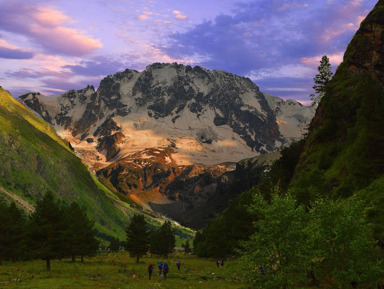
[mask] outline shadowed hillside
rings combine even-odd
[[[378,209],[373,211],[372,217],[380,211],[384,200],[383,196],[384,184],[384,137],[383,133],[384,121],[384,1],[380,0],[364,21],[349,45],[345,53],[343,62],[338,68],[334,76],[327,87],[326,93],[319,105],[315,116],[310,126],[303,153],[297,166],[290,187],[294,189],[300,201],[306,202],[324,194],[329,195],[335,198],[347,197],[358,191]]]

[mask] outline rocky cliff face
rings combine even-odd
[[[210,193],[214,192],[217,185],[217,178],[225,172],[233,169],[235,162],[258,155],[276,151],[293,140],[301,138],[306,126],[314,114],[313,108],[303,106],[299,103],[291,100],[285,101],[270,95],[263,94],[251,80],[218,70],[211,71],[198,67],[156,63],[149,66],[142,72],[128,69],[103,79],[97,91],[92,86],[76,91],[72,90],[64,94],[48,98],[36,93],[26,94],[20,97],[21,101],[42,116],[45,120],[53,125],[61,136],[71,143],[76,152],[93,171],[120,190],[144,204],[162,204],[185,200],[182,204],[183,208],[198,207]],[[200,195],[198,198],[185,197]]]
[[[350,43],[345,53],[343,62],[338,68],[334,76],[329,84],[325,95],[320,103],[310,127],[304,150],[294,176],[291,187],[295,187],[300,197],[307,201],[321,194],[325,194],[337,197],[347,197],[356,192],[372,185],[370,189],[370,200],[378,196],[373,197],[372,193],[382,186],[373,184],[383,176],[384,166],[384,140],[382,130],[384,126],[383,112],[384,108],[384,1],[380,0],[375,7],[361,24],[360,28]]]

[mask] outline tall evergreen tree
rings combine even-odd
[[[310,97],[312,101],[312,105],[318,105],[321,99],[324,95],[326,86],[333,74],[331,70],[331,66],[328,58],[325,54],[322,58],[318,67],[318,71],[319,73],[315,76],[314,81],[315,85],[313,87],[314,91],[315,89],[315,94],[311,94]]]
[[[168,254],[173,252],[175,245],[175,233],[173,229],[172,230],[172,225],[170,221],[166,221],[160,228],[157,235],[157,241],[159,245],[159,254],[162,255],[166,258],[168,258]]]
[[[8,248],[7,257],[11,258],[14,261],[19,258],[22,257],[26,249],[25,246],[25,237],[26,221],[25,216],[22,211],[18,208],[14,202],[9,205],[8,211],[8,229],[9,227],[8,233],[10,242]]]
[[[117,238],[112,238],[108,247],[111,252],[118,252],[120,249],[120,240]]]
[[[36,256],[46,261],[47,270],[51,270],[51,259],[64,257],[66,253],[65,250],[66,247],[65,240],[66,222],[64,222],[64,214],[63,209],[58,200],[56,200],[51,192],[48,192],[36,203],[35,212],[30,215],[29,230],[29,236],[32,244],[32,248]]]
[[[65,219],[67,223],[67,231],[65,237],[67,241],[68,253],[72,258],[72,262],[75,262],[75,256],[80,254],[81,258],[81,262],[83,262],[83,257],[95,253],[98,248],[99,243],[95,237],[94,221],[89,219],[87,215],[86,208],[80,206],[77,202],[73,202],[65,211]]]
[[[185,254],[190,254],[191,252],[190,244],[189,239],[187,239],[185,244],[184,246],[184,250]]]
[[[127,238],[125,245],[126,250],[130,253],[131,257],[136,257],[136,262],[139,263],[139,258],[145,254],[148,250],[148,239],[149,233],[147,228],[147,224],[143,215],[139,214],[136,214],[132,217],[131,221],[126,230],[126,234]]]

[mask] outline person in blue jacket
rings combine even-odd
[[[169,270],[169,269],[168,265],[165,261],[162,267],[163,275],[164,275],[164,279],[166,279],[166,275],[168,274]]]

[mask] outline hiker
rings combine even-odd
[[[221,266],[224,266],[224,258],[221,262]]]
[[[264,267],[262,265],[260,268],[260,274],[264,275],[265,273]]]
[[[160,262],[158,262],[159,276],[161,276],[163,263],[162,262],[161,260]]]
[[[216,263],[216,264],[219,269],[220,264],[220,260],[218,259],[217,258]]]
[[[176,263],[178,270],[179,272],[180,270],[181,262],[179,261],[176,262]]]
[[[149,263],[148,269],[149,279],[150,280],[151,280],[151,276],[153,271],[153,267],[152,263]]]
[[[163,271],[164,279],[166,279],[166,276],[169,271],[169,268],[167,263],[165,261],[162,267],[163,270],[161,271]]]

